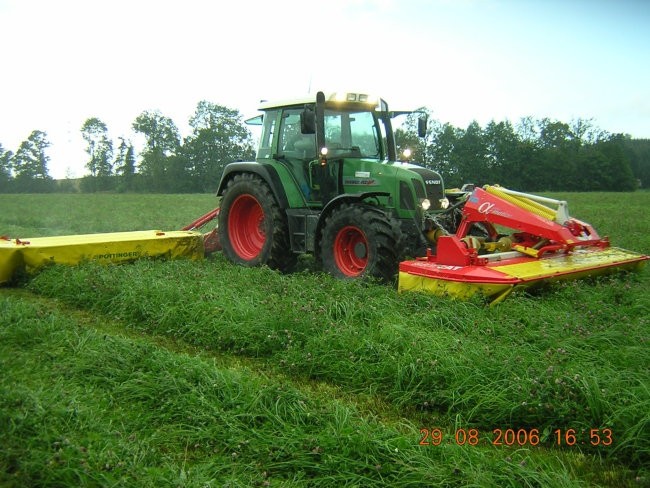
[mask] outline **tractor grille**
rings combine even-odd
[[[433,209],[440,207],[440,201],[444,196],[444,187],[442,177],[437,173],[431,170],[423,168],[417,168],[412,170],[421,176],[423,181],[426,194],[426,198],[430,200]]]

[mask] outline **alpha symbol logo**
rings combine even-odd
[[[495,206],[495,204],[488,202],[483,202],[478,208],[478,212],[482,213],[483,214],[487,214],[491,212]]]

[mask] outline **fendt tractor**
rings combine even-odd
[[[246,122],[261,125],[261,136],[256,161],[233,163],[226,167],[218,189],[221,200],[218,226],[219,240],[225,254],[233,262],[249,266],[264,264],[283,271],[291,269],[300,253],[313,253],[327,272],[339,277],[374,276],[383,280],[395,278],[401,258],[406,255],[425,255],[427,247],[426,234],[440,226],[450,202],[445,196],[442,179],[438,173],[406,162],[398,162],[391,119],[405,112],[390,112],[385,102],[360,93],[334,94],[327,96],[320,92],[314,96],[275,103],[261,103],[263,114]]]
[[[398,275],[398,291],[420,290],[438,295],[468,298],[478,293],[496,304],[515,290],[548,281],[594,275],[613,270],[638,268],[650,257],[614,247],[591,226],[570,216],[566,202],[501,188],[497,185],[446,190],[439,173],[398,158],[392,123],[394,117],[411,113],[390,111],[385,101],[360,93],[326,94],[320,92],[295,100],[260,104],[261,115],[246,122],[262,126],[256,161],[228,163],[218,187],[221,206],[176,232],[151,231],[26,239],[0,238],[0,284],[9,282],[17,269],[35,270],[51,262],[73,264],[90,259],[102,262],[121,262],[147,256],[199,258],[220,248],[231,262],[246,266],[266,265],[284,272],[292,270],[300,254],[313,254],[325,270],[335,276],[348,279],[370,277],[390,282]],[[426,135],[426,117],[418,117],[418,134]],[[197,230],[216,220],[218,226],[203,235]]]
[[[439,173],[397,158],[392,118],[412,112],[390,112],[385,101],[360,93],[335,93],[327,96],[320,91],[314,96],[283,102],[263,102],[260,108],[263,114],[247,122],[262,126],[256,161],[233,163],[226,167],[217,192],[221,198],[216,239],[231,262],[249,266],[265,264],[278,270],[291,270],[300,253],[313,253],[326,271],[337,277],[354,278],[369,276],[390,282],[399,271],[399,290],[419,290],[465,298],[479,292],[498,303],[517,287],[526,287],[542,281],[591,275],[613,269],[637,267],[649,257],[609,246],[608,238],[601,238],[590,225],[569,216],[566,202],[521,193],[496,186],[476,188],[469,184],[458,190],[446,191]],[[426,136],[426,117],[418,117],[418,136]]]

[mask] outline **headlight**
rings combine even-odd
[[[447,209],[449,206],[449,201],[446,197],[442,199],[440,199],[440,205],[442,209]]]
[[[377,105],[379,100],[376,96],[367,94],[352,92],[337,92],[329,95],[329,99],[333,101],[340,102],[357,102],[366,104]]]
[[[421,202],[421,208],[426,211],[427,210],[430,208],[431,204],[430,200],[429,200],[425,198]]]

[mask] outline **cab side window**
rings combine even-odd
[[[316,156],[315,139],[315,134],[302,134],[300,128],[300,115],[303,109],[290,109],[283,112],[279,137],[279,154],[289,158],[308,159],[314,159]]]
[[[271,158],[273,140],[275,132],[276,122],[279,111],[275,110],[273,111],[269,111],[264,114],[263,121],[263,128],[258,151],[257,158]]]

